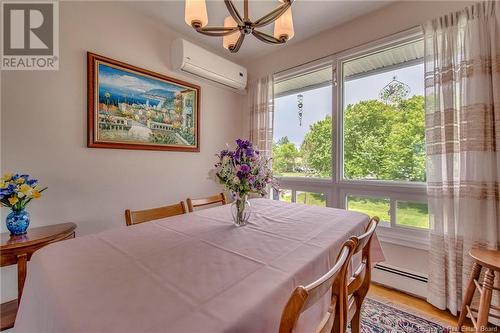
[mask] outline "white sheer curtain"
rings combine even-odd
[[[431,222],[429,284],[429,302],[441,309],[447,308],[455,315],[460,308],[463,292],[466,286],[471,265],[468,252],[471,247],[478,246],[499,250],[500,234],[500,196],[499,192],[500,174],[500,2],[480,2],[459,12],[435,19],[424,25],[425,39],[427,176]]]
[[[252,82],[249,86],[249,99],[250,121],[250,139],[257,148],[268,157],[271,157],[273,136],[273,119],[274,115],[273,100],[273,76],[270,75]]]

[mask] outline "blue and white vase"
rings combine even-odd
[[[13,210],[7,215],[6,220],[6,225],[12,236],[25,234],[30,222],[30,216],[28,212],[24,209],[18,210]]]

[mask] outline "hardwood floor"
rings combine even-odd
[[[403,307],[415,312],[415,313],[420,314],[427,319],[451,326],[449,327],[455,327],[459,318],[453,315],[449,311],[440,310],[428,303],[423,299],[403,293],[399,291],[385,287],[384,286],[372,283],[369,290],[368,297],[372,296],[375,299],[384,299],[396,304],[402,305]]]

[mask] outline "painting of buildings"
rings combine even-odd
[[[92,110],[89,109],[89,119],[92,123],[92,142],[89,141],[89,146],[94,147],[198,151],[198,115],[199,87],[155,73],[140,69],[108,59],[96,59],[101,56],[92,55],[92,81],[93,88],[91,93],[93,102]]]

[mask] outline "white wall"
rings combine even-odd
[[[244,97],[226,89],[170,71],[169,47],[176,34],[168,28],[135,13],[119,3],[79,2],[60,2],[60,70],[51,72],[33,71],[3,72],[1,78],[1,171],[23,171],[39,179],[41,184],[49,187],[42,198],[29,205],[33,226],[75,221],[78,226],[77,235],[83,235],[124,225],[124,210],[128,208],[137,209],[157,206],[180,201],[189,196],[205,195],[219,191],[218,186],[208,178],[208,172],[213,165],[215,153],[242,134],[241,107],[244,103]],[[86,71],[86,50],[201,85],[201,149],[200,153],[103,149],[86,149],[86,114],[87,110]],[[17,297],[15,268],[9,267],[1,270],[2,302]],[[6,230],[2,219],[2,232]]]

